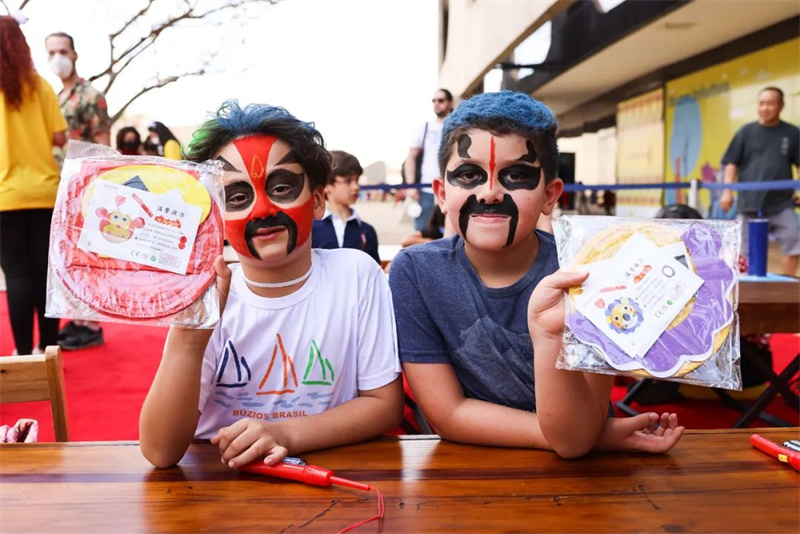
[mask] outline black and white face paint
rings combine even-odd
[[[462,207],[459,216],[459,226],[462,236],[466,236],[470,217],[474,216],[489,217],[505,217],[509,218],[509,222],[508,237],[504,246],[508,246],[513,242],[519,220],[519,212],[516,204],[510,194],[505,194],[501,203],[488,204],[484,201],[478,201],[476,195],[470,195]]]
[[[462,236],[466,238],[471,219],[487,224],[496,224],[508,219],[508,231],[503,246],[510,246],[516,236],[521,213],[514,195],[520,196],[520,200],[527,200],[539,186],[542,172],[533,143],[518,136],[510,136],[496,139],[491,133],[480,130],[471,130],[460,135],[456,142],[456,156],[450,159],[451,168],[446,170],[445,177],[448,184],[459,190],[471,193],[465,197],[452,189],[448,194],[448,199],[461,199],[461,205],[458,210],[458,225]],[[519,153],[524,145],[524,153]]]

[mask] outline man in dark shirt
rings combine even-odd
[[[725,170],[724,183],[773,181],[778,180],[792,180],[792,165],[800,167],[800,129],[779,119],[784,105],[784,94],[778,87],[768,87],[759,92],[758,121],[746,124],[735,135],[722,160]],[[740,191],[738,197],[737,214],[743,225],[742,251],[747,252],[747,224],[750,218],[764,217],[769,220],[769,232],[781,245],[783,254],[781,264],[783,274],[795,276],[800,258],[800,223],[794,212],[793,190],[789,189]],[[733,206],[733,194],[731,190],[724,190],[720,202],[725,212]]]

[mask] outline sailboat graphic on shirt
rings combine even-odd
[[[323,357],[316,342],[312,338],[312,345],[309,351],[309,360],[303,378],[302,383],[306,385],[332,385],[335,378],[333,369],[329,359]]]
[[[293,393],[298,386],[298,382],[294,366],[293,359],[287,354],[280,334],[277,334],[277,339],[268,368],[261,381],[257,395],[279,395],[287,393]]]
[[[216,387],[231,388],[240,388],[245,386],[251,380],[251,371],[244,356],[239,356],[232,342],[229,340],[224,346],[222,361],[219,367],[219,371],[216,382]],[[228,371],[229,365],[232,370]],[[235,380],[233,375],[235,370]]]

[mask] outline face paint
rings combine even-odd
[[[495,159],[496,159],[495,147],[496,148],[494,137],[491,137],[490,142],[490,147],[489,180],[489,189],[491,190],[493,186],[493,181],[496,163]]]
[[[277,227],[285,227],[288,232],[287,254],[289,254],[294,250],[297,240],[297,226],[292,218],[282,211],[278,211],[276,215],[265,219],[251,219],[247,220],[244,230],[244,238],[249,251],[254,258],[261,258],[253,243],[253,238],[258,235],[259,230],[266,230]]]
[[[487,182],[488,177],[487,173],[478,165],[469,163],[465,163],[457,167],[451,171],[446,171],[446,178],[451,185],[465,189],[472,189]]]
[[[511,165],[500,170],[499,173],[499,180],[507,190],[515,190],[520,189],[533,190],[538,187],[541,177],[541,165],[534,166],[537,162],[537,155],[532,143],[529,139],[525,144],[529,152],[516,160],[525,163]],[[528,163],[532,165],[524,164]]]
[[[460,135],[457,141],[457,152],[459,156],[464,159],[469,159],[470,157],[468,150],[472,143],[471,139],[469,135],[465,133]]]
[[[298,199],[304,190],[306,179],[305,175],[280,168],[274,169],[267,175],[267,165],[272,148],[277,138],[270,136],[254,135],[237,139],[233,143],[244,163],[252,184],[244,180],[230,183],[225,186],[226,207],[229,212],[248,212],[248,217],[226,221],[226,232],[229,242],[237,252],[245,256],[260,259],[253,241],[260,230],[283,226],[288,231],[287,254],[291,253],[295,248],[302,245],[309,239],[313,223],[314,205],[313,194],[302,205],[282,209],[281,204],[289,204]],[[275,165],[295,163],[294,155],[290,152]],[[223,160],[225,170],[237,170],[230,163]]]
[[[469,220],[471,215],[504,215],[509,217],[509,232],[505,247],[509,246],[513,242],[519,218],[517,205],[509,194],[505,194],[502,203],[488,204],[483,201],[478,201],[476,195],[470,195],[462,207],[459,214],[459,227],[461,231],[461,235],[466,239]]]

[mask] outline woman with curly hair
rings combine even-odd
[[[37,351],[57,343],[58,319],[45,319],[46,283],[50,226],[59,180],[58,168],[51,151],[53,146],[63,146],[66,142],[66,123],[61,113],[57,97],[51,87],[34,69],[29,47],[17,21],[9,16],[0,16],[0,235],[0,264],[6,277],[8,308],[17,352],[21,354],[33,353],[33,314],[37,314],[40,334]]]

